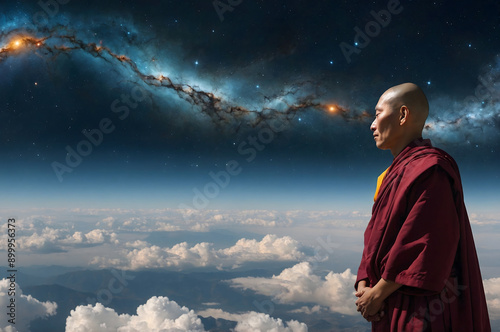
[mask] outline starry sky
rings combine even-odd
[[[273,209],[370,209],[376,177],[392,162],[390,152],[376,150],[369,128],[378,96],[391,86],[410,81],[422,86],[430,101],[431,113],[424,136],[454,156],[461,168],[467,203],[477,210],[494,212],[499,196],[500,105],[499,6],[495,1],[459,2],[376,1],[360,3],[349,1],[154,1],[53,1],[39,3],[11,2],[2,6],[0,17],[0,162],[1,206],[23,209],[34,207],[87,207]]]

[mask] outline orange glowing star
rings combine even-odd
[[[337,107],[332,105],[333,106],[329,106],[328,108],[329,112],[334,113],[337,111]]]
[[[8,46],[12,49],[17,49],[23,46],[24,42],[24,39],[23,41],[22,37],[17,37],[17,38],[11,41]]]

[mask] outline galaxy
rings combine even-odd
[[[18,329],[32,331],[73,331],[83,317],[97,317],[101,307],[78,307],[89,293],[92,299],[107,293],[107,279],[121,280],[120,300],[99,301],[116,314],[108,325],[141,329],[134,324],[161,307],[161,315],[174,311],[191,323],[179,329],[212,331],[208,316],[225,330],[243,331],[258,314],[264,327],[279,327],[286,331],[361,331],[368,326],[340,302],[350,302],[348,290],[361,254],[362,232],[369,218],[377,176],[391,164],[392,155],[375,147],[370,129],[378,97],[389,87],[406,82],[418,83],[429,99],[430,113],[423,135],[455,158],[460,168],[467,206],[473,223],[485,284],[494,284],[500,273],[497,261],[500,248],[494,239],[499,231],[500,72],[499,5],[495,1],[446,3],[388,0],[367,3],[241,0],[199,1],[108,1],[45,0],[28,2],[15,1],[3,4],[0,16],[0,194],[2,226],[11,218],[18,219],[21,269],[28,276],[42,272],[45,282],[68,289],[65,303],[37,288],[43,285],[28,278],[19,287],[46,305]],[[140,293],[138,282],[115,276],[120,270],[139,278],[139,274],[181,274],[215,293],[181,291],[185,284]],[[100,285],[87,289],[85,268],[106,276]],[[64,282],[64,273],[72,273],[83,281],[76,288]],[[7,232],[3,232],[0,255],[6,253]],[[288,277],[299,285],[296,294],[287,284]],[[500,319],[499,308],[492,305],[490,316]],[[492,286],[491,304],[500,295]],[[120,313],[130,315],[120,323]],[[313,289],[309,299],[304,289]]]

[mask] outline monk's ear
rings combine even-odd
[[[402,125],[408,121],[408,117],[410,112],[407,106],[405,105],[404,105],[400,107],[400,125]]]

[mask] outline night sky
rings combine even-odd
[[[424,136],[453,155],[461,168],[467,202],[478,209],[494,211],[499,195],[500,106],[499,7],[495,1],[470,2],[375,1],[361,4],[351,1],[242,1],[193,1],[78,1],[46,2],[46,8],[36,3],[12,2],[3,5],[0,17],[0,158],[1,206],[23,209],[34,207],[87,207],[273,209],[370,209],[376,177],[391,163],[390,152],[376,150],[369,127],[377,99],[388,87],[410,81],[422,86],[430,101],[431,113]]]

